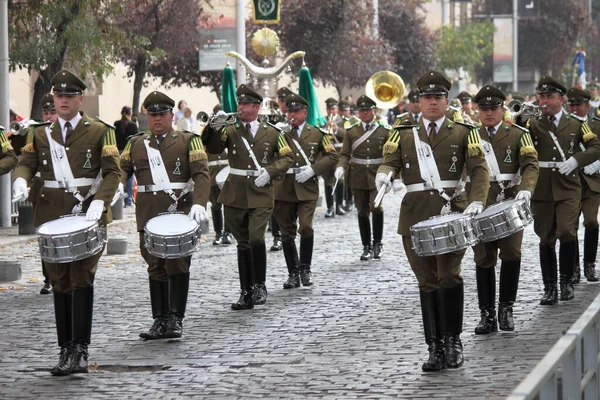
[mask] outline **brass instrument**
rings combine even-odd
[[[215,130],[220,130],[224,127],[235,123],[238,113],[218,113],[210,115],[205,112],[201,111],[197,113],[196,118],[202,130],[208,125]]]
[[[31,119],[27,119],[20,122],[16,121],[11,122],[9,126],[10,133],[11,135],[20,136],[26,136],[28,133],[31,126],[37,123],[35,120]]]
[[[373,99],[376,103],[379,109],[387,109],[395,107],[403,99],[406,89],[404,82],[400,76],[393,72],[389,71],[379,71],[372,75],[367,82],[365,88],[366,95]]]
[[[518,116],[523,122],[531,118],[538,117],[542,115],[542,109],[540,106],[536,105],[531,102],[525,102],[515,99],[514,99],[509,102],[507,107],[512,114],[513,120],[515,122]]]

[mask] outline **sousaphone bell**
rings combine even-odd
[[[401,102],[404,96],[406,88],[403,79],[396,73],[389,71],[379,71],[372,75],[368,80],[365,87],[365,94],[375,101],[379,109],[389,109],[394,107]]]

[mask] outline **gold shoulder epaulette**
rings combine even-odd
[[[518,127],[523,130],[523,132],[520,138],[518,148],[519,146],[519,153],[522,155],[533,155],[537,156],[537,152],[535,148],[531,137],[529,131],[521,127]]]
[[[329,140],[329,135],[325,132],[322,137],[321,139],[322,147],[323,145],[323,150],[325,153],[329,153],[330,152],[335,151],[335,148],[331,142],[330,138]],[[322,129],[321,132],[323,132]]]
[[[191,139],[189,143],[189,163],[197,161],[207,160],[208,158],[206,151],[204,150],[204,146],[200,136],[194,135]]]
[[[384,145],[382,149],[382,152],[384,156],[388,154],[390,154],[396,152],[399,146],[400,138],[400,132],[396,129],[394,129],[391,133],[387,141]]]
[[[292,152],[292,151],[290,147],[285,138],[284,134],[280,134],[277,139],[278,149],[279,154],[280,156],[284,156]]]
[[[116,128],[112,125],[106,122],[100,118],[101,117],[95,116],[96,120],[113,129],[114,129]]]
[[[596,136],[592,131],[587,123],[588,122],[583,122],[581,126],[581,129],[583,134],[582,138],[584,142],[586,142],[594,138],[596,138]]]
[[[111,156],[114,157],[119,157],[119,152],[116,143],[116,138],[114,129],[109,126],[106,130],[104,134],[103,141],[102,152],[101,157],[107,157]]]
[[[10,142],[4,133],[4,129],[0,130],[0,151],[3,153],[14,150]]]
[[[469,157],[483,156],[484,154],[483,149],[480,143],[479,136],[478,131],[477,133],[477,128],[473,127],[475,128],[469,130],[467,138],[467,153]]]

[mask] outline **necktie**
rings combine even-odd
[[[157,137],[156,135],[157,146],[160,147],[160,145],[164,138],[162,135],[158,135]]]
[[[556,117],[553,115],[549,117],[550,123],[550,127],[552,131],[554,131],[556,127]]]
[[[299,130],[298,126],[294,126],[293,129],[294,132],[297,137],[299,136]]]
[[[367,123],[369,124],[366,124],[365,129],[365,131],[368,131],[372,129],[373,125],[371,123]]]
[[[495,128],[493,127],[488,127],[488,134],[490,138],[492,138],[494,134],[495,130]]]
[[[419,115],[417,114],[413,114],[413,119],[416,120],[414,121],[418,123],[419,121]]]
[[[252,136],[251,128],[251,124],[249,123],[248,122],[245,126],[245,128],[248,134]]]
[[[66,133],[65,137],[65,141],[67,137],[68,138],[73,131],[73,129],[71,124],[68,120],[65,124]]]
[[[432,121],[429,125],[429,139],[431,144],[434,145],[437,132],[436,131],[436,124],[433,122]]]

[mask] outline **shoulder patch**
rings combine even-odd
[[[112,125],[104,121],[100,118],[97,116],[96,115],[96,120],[102,123],[110,128],[114,129],[116,128]]]

